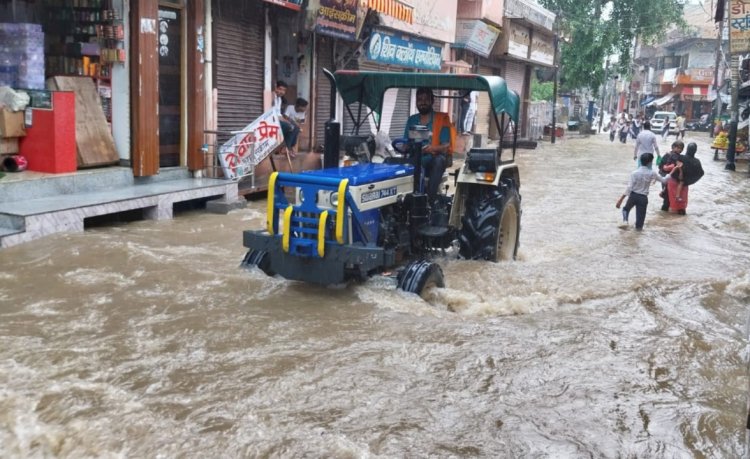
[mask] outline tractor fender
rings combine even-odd
[[[505,164],[501,163],[498,168],[493,181],[487,181],[478,179],[476,174],[468,169],[466,164],[463,165],[457,177],[457,184],[465,183],[468,184],[476,184],[484,186],[492,186],[497,187],[503,178],[511,178],[516,185],[516,188],[520,190],[520,176],[518,166],[513,162]]]
[[[501,182],[506,183],[510,180],[515,188],[520,192],[520,178],[518,166],[514,163],[507,163],[499,166],[493,181],[484,181],[477,179],[476,174],[472,172],[464,165],[457,178],[456,186],[449,218],[449,225],[455,228],[460,228],[461,224],[461,219],[466,211],[466,203],[467,197],[472,195],[471,190],[477,187],[489,187],[498,188]]]

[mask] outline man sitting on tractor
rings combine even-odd
[[[426,126],[432,133],[430,143],[423,147],[422,165],[425,171],[425,176],[429,181],[427,189],[427,194],[431,203],[435,201],[444,172],[454,151],[456,131],[447,113],[433,111],[434,95],[431,89],[422,87],[417,90],[416,102],[418,113],[409,117],[406,125],[404,137],[408,139],[410,126],[421,125]]]

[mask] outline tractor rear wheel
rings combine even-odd
[[[520,197],[516,187],[512,181],[506,179],[498,188],[488,189],[482,189],[478,196],[474,196],[477,202],[467,202],[467,212],[462,219],[462,226],[459,234],[460,254],[465,259],[497,261],[515,259],[519,245],[520,223]]]
[[[254,267],[257,267],[267,275],[272,276],[275,274],[271,268],[270,263],[270,257],[267,252],[253,249],[249,249],[243,258],[240,266],[247,269]]]
[[[437,287],[442,288],[445,286],[443,273],[441,267],[436,263],[425,260],[416,260],[409,263],[398,275],[398,288],[407,292],[414,293],[418,295],[424,299],[427,291],[431,288]]]

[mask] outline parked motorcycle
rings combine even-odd
[[[687,121],[685,125],[687,130],[693,131],[706,132],[710,132],[713,125],[713,120],[708,117],[701,117],[701,119],[691,120]]]

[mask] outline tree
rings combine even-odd
[[[540,82],[536,79],[532,79],[531,86],[531,101],[552,101],[553,95],[553,82]]]
[[[570,90],[588,87],[596,94],[604,79],[603,63],[606,57],[612,54],[618,54],[619,67],[610,70],[628,75],[632,59],[632,54],[635,39],[644,44],[654,43],[664,36],[668,30],[675,26],[684,27],[683,10],[684,0],[540,0],[541,4],[551,11],[558,12],[558,25],[559,35],[567,39],[559,41],[560,51],[561,79],[564,89]]]

